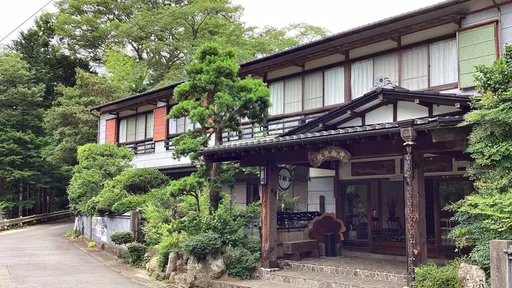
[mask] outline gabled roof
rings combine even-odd
[[[442,105],[460,108],[460,113],[451,113],[462,115],[469,110],[469,96],[465,95],[442,93],[435,91],[411,91],[397,86],[389,85],[375,88],[362,96],[338,107],[319,117],[300,126],[290,130],[280,135],[282,137],[294,135],[335,129],[343,126],[343,124],[381,107],[395,104],[399,101],[406,101],[426,106],[433,105]],[[424,115],[427,117],[432,117],[435,115]]]

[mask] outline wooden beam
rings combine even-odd
[[[426,216],[424,184],[423,157],[423,153],[419,152],[416,147],[417,132],[411,127],[401,128],[401,134],[406,150],[404,156],[404,188],[405,210],[406,241],[408,286],[411,286],[415,279],[415,269],[427,261],[426,224]]]
[[[260,192],[262,209],[261,224],[261,242],[262,248],[261,263],[262,267],[269,269],[272,268],[278,268],[277,257],[277,179],[278,167],[272,164],[268,164],[265,166],[266,172],[266,183],[260,183]]]
[[[414,103],[418,105],[420,105],[428,108],[429,107],[429,103],[427,103],[423,101],[422,101],[419,99],[414,99]]]

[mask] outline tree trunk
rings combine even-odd
[[[18,217],[22,217],[23,215],[23,208],[22,204],[23,198],[23,184],[21,181],[19,188],[19,195],[18,212]]]
[[[210,193],[209,197],[210,203],[210,214],[215,213],[218,209],[221,198],[221,189],[222,189],[218,180],[221,171],[221,163],[212,163],[211,174],[211,178],[212,184],[210,188]],[[216,131],[214,137],[215,137],[214,141],[216,147],[222,145],[222,132]]]

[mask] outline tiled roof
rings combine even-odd
[[[284,136],[269,137],[254,139],[249,141],[237,142],[232,142],[217,146],[207,147],[202,149],[202,153],[206,154],[223,151],[224,150],[231,150],[239,148],[257,146],[265,146],[271,144],[286,143],[286,142],[303,140],[323,137],[327,136],[344,135],[356,134],[361,132],[382,130],[385,131],[399,129],[399,124],[395,122],[390,123],[386,123],[369,125],[346,128],[342,128],[324,131]],[[463,120],[463,116],[449,116],[445,117],[441,117],[418,119],[414,120],[414,125],[417,126],[432,124],[436,124],[440,125],[445,124],[451,125],[459,123]]]

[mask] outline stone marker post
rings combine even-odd
[[[509,248],[512,244],[512,240],[491,240],[490,243],[490,255],[491,277],[491,288],[512,288],[511,277],[510,273],[512,268],[511,266],[512,256],[512,247],[510,250]],[[510,255],[506,252],[509,251]]]

